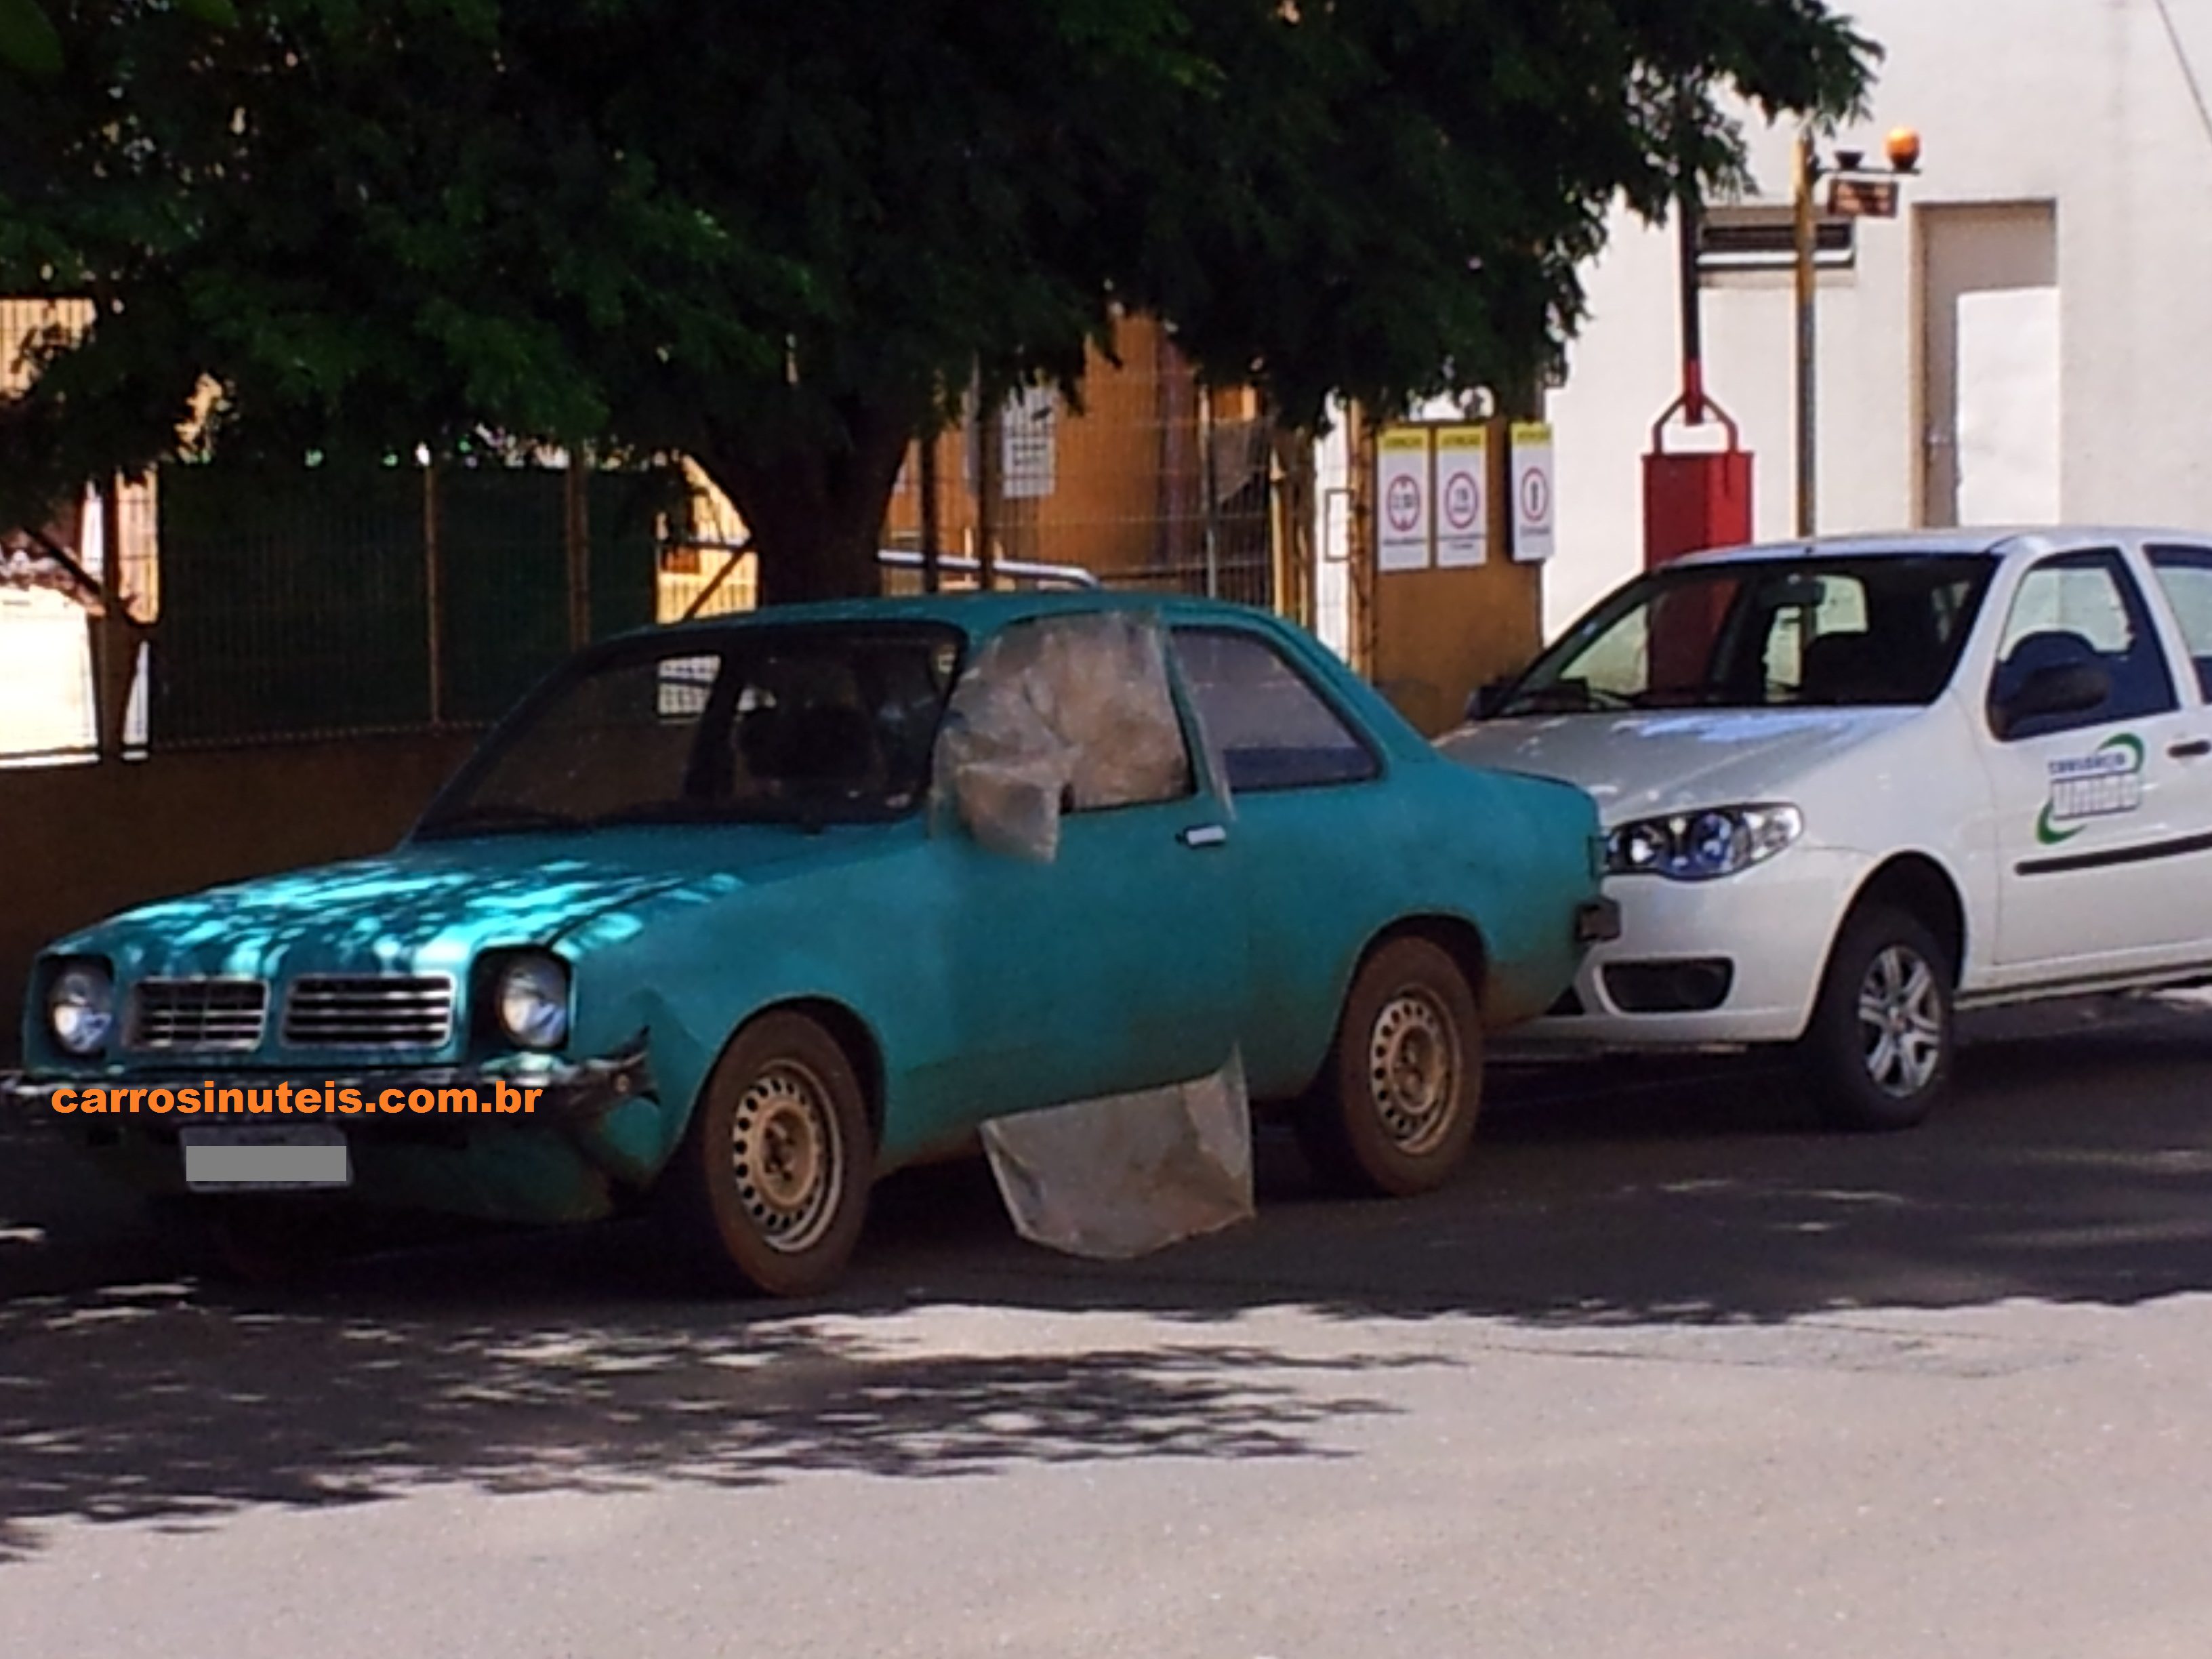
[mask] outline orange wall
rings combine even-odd
[[[1125,318],[1116,325],[1114,362],[1094,349],[1087,356],[1080,411],[1061,406],[1057,417],[1054,491],[1045,498],[1007,500],[996,539],[1001,557],[1080,565],[1102,574],[1141,571],[1165,559],[1171,563],[1199,558],[1204,464],[1200,448],[1199,392],[1194,375],[1152,319]],[[947,553],[973,556],[976,514],[968,433],[957,429],[938,439],[940,538]],[[911,454],[891,505],[885,529],[896,545],[916,544],[920,522],[918,469]]]

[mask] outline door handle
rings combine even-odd
[[[2169,757],[2177,759],[2194,759],[2212,756],[2212,738],[2198,738],[2173,743],[2167,750]]]
[[[1178,835],[1178,840],[1187,848],[1217,848],[1225,844],[1228,838],[1227,830],[1218,823],[1187,828]]]

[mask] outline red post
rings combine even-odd
[[[1651,452],[1644,458],[1645,561],[1649,569],[1692,553],[1747,543],[1752,538],[1752,455],[1740,448],[1738,426],[1694,384],[1663,413],[1653,428]],[[1722,586],[1701,586],[1674,595],[1654,616],[1650,646],[1650,684],[1655,690],[1696,687],[1703,684],[1728,594]],[[1726,429],[1726,448],[1716,451],[1668,453],[1664,443],[1666,426],[1675,413],[1686,410],[1693,395]]]
[[[1652,448],[1644,459],[1645,561],[1649,568],[1690,553],[1747,543],[1752,537],[1753,455],[1741,448],[1736,422],[1697,386],[1668,408],[1653,427]],[[1665,448],[1665,430],[1675,413],[1687,412],[1692,395],[1726,428],[1727,446],[1722,450],[1671,453]]]

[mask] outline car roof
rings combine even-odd
[[[633,637],[765,626],[820,626],[890,622],[942,623],[972,635],[989,635],[1015,622],[1039,617],[1120,611],[1164,611],[1182,620],[1276,620],[1271,613],[1248,605],[1157,591],[1085,591],[972,592],[794,603],[634,630]]]
[[[2046,525],[1864,532],[1759,544],[1698,553],[1670,562],[1680,564],[1707,564],[1796,558],[1975,556],[2002,559],[2116,544],[2170,541],[2212,545],[2212,532],[2160,527],[2094,525]]]

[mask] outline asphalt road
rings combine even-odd
[[[0,1155],[0,1655],[362,1659],[463,1656],[1989,1656],[2112,1659],[2212,1651],[2212,1013],[2087,1009],[2036,1018],[2043,1036],[1970,1048],[1956,1104],[1916,1134],[1863,1140],[1815,1135],[1781,1082],[1741,1068],[1581,1073],[1506,1084],[1464,1179],[1437,1198],[1396,1206],[1322,1202],[1287,1146],[1263,1147],[1261,1219],[1232,1233],[1121,1267],[1066,1261],[1014,1241],[979,1170],[939,1171],[890,1183],[849,1291],[826,1305],[740,1308],[672,1297],[641,1236],[615,1231],[414,1251],[356,1264],[309,1295],[221,1293],[177,1278],[132,1212],[16,1135]]]

